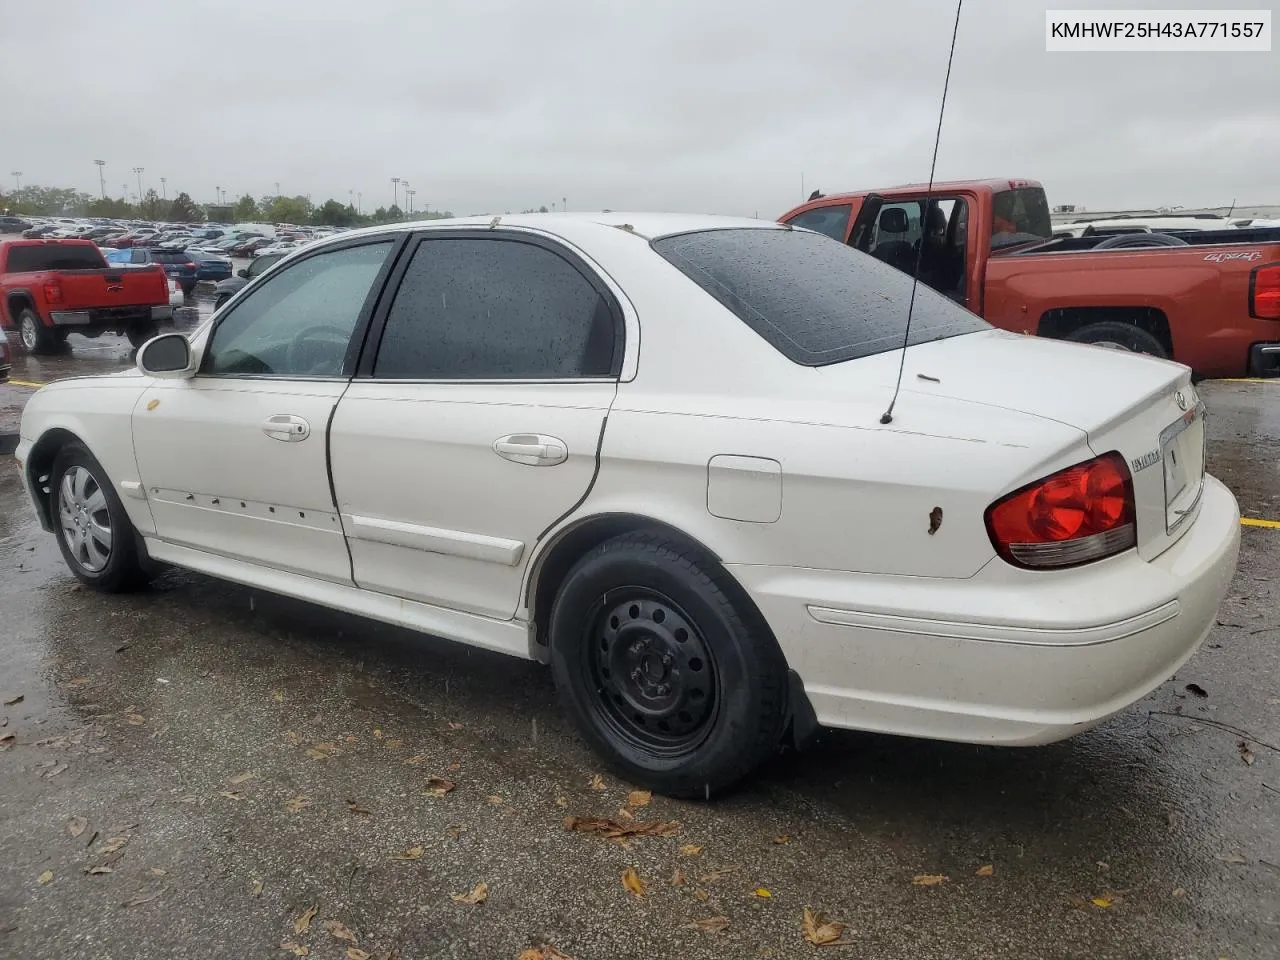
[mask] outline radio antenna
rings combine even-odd
[[[890,424],[893,419],[893,412],[900,390],[905,363],[906,352],[909,342],[909,334],[919,280],[919,274],[933,186],[947,94],[954,55],[963,0],[957,0],[955,17],[939,114],[929,178],[921,220],[921,238],[916,254],[911,292],[899,366],[894,390],[888,406],[880,419],[880,424]]]

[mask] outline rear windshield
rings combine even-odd
[[[191,261],[191,258],[188,254],[179,252],[156,252],[152,254],[155,261],[161,263],[186,263]]]
[[[815,233],[750,228],[701,231],[654,240],[651,246],[795,364],[821,366],[890,351],[902,347],[913,282],[910,276],[865,254]],[[988,323],[922,284],[917,286],[909,343],[913,345],[988,329]]]
[[[7,271],[18,273],[51,270],[101,269],[106,265],[102,255],[95,246],[42,244],[29,246],[15,246],[9,250],[7,261]]]
[[[1049,208],[1044,190],[1038,187],[1030,187],[998,192],[993,196],[993,215],[991,245],[993,249],[1052,237],[1053,233]]]

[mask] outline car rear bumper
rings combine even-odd
[[[792,568],[734,565],[728,566],[760,607],[823,725],[973,743],[1027,745],[1053,742],[1087,730],[1148,694],[1190,658],[1209,631],[1234,572],[1240,541],[1239,513],[1234,497],[1218,480],[1207,476],[1201,506],[1192,527],[1172,546],[1148,563],[1132,552],[1096,564],[1053,573],[1018,570],[996,559],[966,580],[878,576]]]
[[[111,308],[103,310],[50,311],[50,319],[54,326],[102,326],[125,325],[149,320],[159,322],[172,319],[172,308],[169,304],[153,306],[143,306],[127,308]]]
[[[1280,377],[1280,342],[1274,343],[1259,343],[1252,346],[1249,353],[1248,374],[1252,377]]]

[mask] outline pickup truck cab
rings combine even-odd
[[[94,338],[107,331],[126,335],[135,348],[157,334],[159,323],[172,320],[168,282],[164,271],[159,265],[126,269],[109,266],[96,244],[83,240],[0,240],[0,328],[17,330],[20,342],[31,353],[50,352],[73,331]]]
[[[1133,350],[1181,362],[1203,377],[1280,376],[1280,231],[1264,229],[1183,230],[1055,238],[1044,188],[1035,181],[1005,179],[912,185],[831,196],[816,195],[779,218],[782,222],[819,231],[895,266],[1001,328],[1017,332]]]

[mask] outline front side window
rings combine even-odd
[[[566,258],[541,246],[514,239],[451,238],[423,239],[414,254],[388,314],[373,371],[374,377],[393,379],[561,379],[612,376],[621,356],[621,340],[611,303]]]
[[[852,204],[839,204],[816,208],[802,213],[788,221],[790,225],[815,231],[842,242],[845,240]]]
[[[202,373],[226,376],[332,377],[342,375],[351,337],[377,277],[394,243],[387,241],[326,252],[301,261],[264,282],[221,319],[214,330],[202,366]]]

